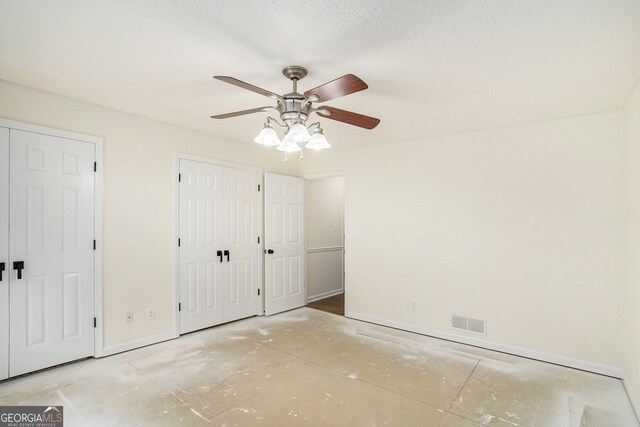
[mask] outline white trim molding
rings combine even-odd
[[[108,356],[119,353],[143,347],[178,338],[179,337],[172,332],[169,332],[147,337],[146,337],[110,346],[104,348],[102,356]]]
[[[95,144],[103,144],[103,138],[98,136],[91,135],[70,131],[64,130],[18,121],[2,118],[0,118],[0,127],[4,127],[19,130],[51,136],[66,138]]]
[[[338,171],[322,173],[312,174],[308,174],[301,176],[303,179],[308,180],[313,180],[327,178],[336,177],[347,176],[347,172],[348,171],[344,170],[342,171]]]
[[[548,353],[532,349],[505,344],[472,337],[468,337],[437,330],[375,317],[350,311],[344,314],[345,316],[353,319],[416,333],[432,337],[486,349],[514,355],[545,362],[600,374],[620,379],[624,377],[622,369],[618,367],[610,366]]]
[[[622,377],[622,382],[629,399],[638,421],[640,424],[640,408],[636,402],[640,402],[636,400],[636,397],[629,386],[628,385],[627,377],[625,374],[623,378]]]
[[[224,161],[207,157],[189,154],[188,153],[176,152],[176,160],[179,161],[179,159],[189,160],[194,161],[221,166],[245,170],[257,172],[262,175],[264,169],[260,167],[253,166],[237,163]]]
[[[326,292],[313,296],[308,297],[307,299],[307,303],[317,301],[322,299],[327,298],[344,293],[344,289],[339,289]]]
[[[343,246],[329,246],[327,247],[307,248],[307,253],[317,253],[322,252],[337,251],[341,251],[343,250]]]

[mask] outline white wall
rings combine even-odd
[[[348,169],[348,235],[346,298],[348,315],[377,319],[453,334],[450,323],[452,313],[487,320],[486,340],[601,365],[621,367],[621,341],[619,331],[621,316],[623,181],[622,115],[621,111],[348,151],[308,154],[300,165],[303,175]],[[416,300],[416,310],[411,310],[411,300]]]
[[[104,137],[104,310],[105,346],[113,346],[137,339],[170,333],[174,326],[174,241],[173,230],[174,225],[175,163],[175,152],[181,152],[255,166],[264,167],[266,171],[297,176],[297,162],[293,159],[285,164],[282,160],[282,153],[253,145],[231,141],[172,125],[112,110],[18,85],[0,81],[0,117]],[[146,310],[151,307],[156,307],[156,320],[147,320]],[[126,324],[125,312],[134,311],[134,323]]]
[[[344,177],[338,176],[307,180],[305,190],[307,219],[307,296],[309,300],[315,300],[325,296],[334,295],[342,291],[343,250],[327,249],[331,248],[343,247],[344,185]]]
[[[625,306],[624,311],[624,367],[626,384],[631,393],[633,401],[637,409],[640,409],[640,307],[640,83],[630,98],[624,110],[625,122],[625,166],[626,180],[625,184],[626,206],[625,225],[626,247],[626,277],[624,295]]]
[[[170,332],[173,327],[173,238],[174,156],[177,151],[257,166],[271,172],[293,175],[348,170],[350,244],[346,311],[450,333],[449,316],[454,313],[487,319],[487,340],[600,364],[625,367],[629,386],[640,396],[636,363],[640,358],[640,322],[637,306],[640,290],[640,234],[640,160],[638,89],[624,112],[613,112],[468,134],[340,152],[307,153],[304,161],[283,163],[279,153],[0,81],[0,117],[105,137],[105,200],[104,269],[106,346]],[[622,227],[625,208],[627,232],[627,287],[622,287],[623,258]],[[146,321],[146,308],[156,307],[157,319]],[[625,347],[619,333],[625,304]],[[134,311],[137,320],[131,325],[125,322],[125,312]],[[623,199],[623,165],[627,170],[626,205]],[[626,166],[623,159],[623,139],[626,139]],[[410,309],[411,299],[418,303],[415,312]]]

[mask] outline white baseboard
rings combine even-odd
[[[307,298],[307,303],[313,302],[322,299],[341,294],[344,292],[344,288],[339,288],[341,289],[334,290],[311,296]]]
[[[146,337],[111,346],[106,347],[103,349],[101,357],[107,356],[127,351],[146,346],[173,339],[178,338],[178,337],[173,331],[171,332],[165,333],[148,337]]]
[[[537,350],[489,341],[472,337],[468,337],[456,334],[378,318],[350,311],[345,314],[346,317],[416,333],[446,340],[519,356],[591,372],[621,379],[624,377],[623,372],[621,368],[575,359],[553,354],[542,352]]]
[[[640,406],[639,408],[640,401],[637,400],[631,389],[628,385],[627,378],[625,374],[623,378],[622,377],[622,382],[630,401],[635,413],[636,417],[640,423]]]

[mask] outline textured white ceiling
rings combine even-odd
[[[299,83],[302,91],[348,73],[356,74],[370,85],[368,90],[333,101],[329,105],[377,117],[383,121],[373,132],[324,119],[325,134],[336,148],[351,148],[503,126],[621,108],[640,75],[640,0],[553,0],[335,1],[296,2],[270,0],[229,1],[93,0],[37,1],[0,0],[0,78],[90,102],[249,143],[259,130],[266,113],[220,121],[209,120],[209,115],[267,105],[271,100],[212,79],[214,75],[230,75],[278,93],[290,92],[289,82],[279,73],[285,65],[298,64],[309,68],[309,76]]]

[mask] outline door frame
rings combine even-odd
[[[306,187],[306,181],[313,180],[336,177],[343,177],[344,181],[343,194],[343,272],[343,283],[342,283],[345,301],[345,317],[349,317],[348,302],[347,284],[349,276],[347,252],[349,245],[348,205],[348,170],[347,170],[313,174],[308,174],[301,176],[305,181],[305,205],[306,203],[306,196],[308,193]],[[305,246],[306,246],[308,241],[306,236],[308,223],[306,221],[305,226]],[[307,276],[305,273],[305,290],[307,290]],[[308,247],[305,247],[305,262],[306,264],[307,251]]]
[[[261,193],[264,191],[264,174],[262,168],[237,163],[229,162],[207,157],[189,154],[176,151],[175,155],[173,177],[173,205],[174,219],[172,227],[173,267],[173,298],[174,302],[173,307],[173,313],[174,319],[173,332],[174,338],[180,337],[180,317],[178,307],[180,301],[179,262],[179,254],[177,242],[179,235],[179,188],[178,175],[180,172],[180,160],[187,160],[205,163],[218,166],[234,168],[258,173],[258,182],[261,187],[258,198],[258,210],[257,214],[259,218],[259,231],[260,242],[258,246],[258,262],[259,280],[258,287],[260,290],[261,294],[257,301],[256,315],[264,315],[264,274],[263,263],[264,237],[263,214],[263,197]]]
[[[103,209],[104,175],[103,149],[104,141],[103,137],[58,129],[4,118],[0,118],[0,127],[40,134],[68,139],[93,144],[94,146],[94,160],[97,165],[94,177],[94,235],[96,242],[96,247],[94,255],[94,316],[97,320],[97,325],[94,329],[94,357],[103,357],[104,343],[103,294]]]

